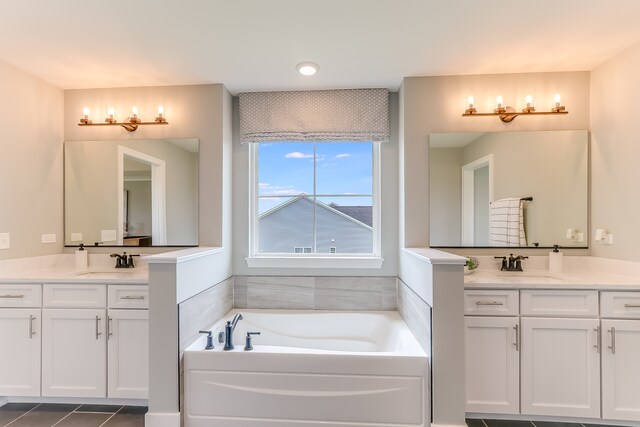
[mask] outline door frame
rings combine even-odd
[[[117,196],[118,200],[117,231],[117,245],[123,245],[124,233],[124,199],[123,195],[124,181],[124,156],[133,157],[137,161],[151,165],[152,227],[152,245],[167,245],[166,220],[166,165],[165,161],[135,150],[120,145],[118,146],[117,171]]]
[[[474,235],[475,229],[474,218],[475,213],[474,210],[475,194],[474,190],[475,180],[475,171],[483,167],[488,166],[489,184],[489,201],[492,201],[494,196],[494,158],[493,154],[489,154],[478,159],[461,166],[462,176],[462,189],[461,193],[462,197],[461,205],[462,209],[461,223],[461,228],[462,246],[474,246]]]

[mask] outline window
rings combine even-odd
[[[253,257],[265,255],[316,257],[321,256],[358,256],[379,257],[379,211],[378,204],[379,184],[378,159],[379,143],[365,142],[284,142],[280,143],[251,143],[252,198],[251,245]],[[340,246],[340,255],[335,249]]]

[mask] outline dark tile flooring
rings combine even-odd
[[[514,420],[502,420],[480,419],[466,419],[466,423],[468,427],[617,427],[615,426],[607,426],[592,424],[573,423],[563,422],[530,421]]]
[[[109,405],[48,404],[22,403],[8,403],[0,407],[0,427],[113,427],[144,427],[144,415],[147,411],[147,407],[135,406]]]

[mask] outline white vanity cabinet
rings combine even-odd
[[[600,418],[599,329],[599,319],[553,318],[533,318],[523,317],[521,320],[522,330],[521,389],[521,414],[548,415]]]
[[[116,398],[128,398],[147,399],[148,392],[148,309],[147,286],[109,286],[109,307],[133,307],[137,309],[115,309],[109,308],[107,317],[108,321],[107,330],[108,352],[108,396]]]
[[[466,378],[466,392],[465,399],[467,412],[475,412],[509,414],[519,412],[519,352],[520,346],[518,308],[518,291],[486,290],[472,291],[468,289],[465,293],[465,344],[467,349],[465,358]]]
[[[520,295],[520,307],[522,334],[521,377],[521,414],[600,418],[600,322],[598,316],[598,291],[580,290],[521,290]]]
[[[636,421],[640,419],[640,292],[602,292],[601,297],[602,333],[602,412],[603,418]]]
[[[42,395],[60,397],[106,397],[106,368],[105,327],[106,309],[48,309],[44,308],[43,313],[42,359]]]
[[[43,297],[42,354],[42,396],[110,398],[147,398],[148,376],[148,313],[147,286],[92,284],[45,284]],[[110,304],[118,308],[112,309]]]
[[[106,323],[106,284],[45,284],[43,295],[42,376],[42,395],[60,397],[106,397],[106,337],[105,333]]]
[[[40,396],[41,328],[41,284],[1,284],[0,289],[0,395],[31,396]]]

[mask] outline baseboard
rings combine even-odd
[[[180,413],[154,413],[148,412],[145,416],[145,427],[180,427]]]
[[[439,424],[433,423],[432,422],[431,427],[467,427],[465,423],[461,424]]]
[[[8,404],[8,399],[5,397],[0,397],[0,406],[2,406],[6,404],[7,402]]]
[[[5,403],[47,403],[70,404],[92,404],[115,405],[144,406],[148,406],[148,400],[144,399],[125,399],[103,398],[88,398],[66,397],[52,397],[30,396],[22,396],[18,397],[12,396],[0,398],[0,404],[3,404],[1,399],[5,399]]]

